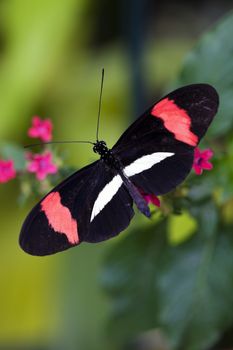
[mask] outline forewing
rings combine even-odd
[[[106,200],[99,213],[95,213],[95,218],[91,220],[94,205],[103,188],[110,183],[116,174],[106,167],[102,161],[98,161],[75,173],[57,186],[36,205],[29,214],[24,223],[20,235],[20,244],[23,250],[33,255],[47,255],[56,253],[77,245],[83,241],[92,242],[96,242],[104,240],[116,235],[125,228],[127,227],[133,215],[132,205],[132,201],[123,186],[119,187],[109,203]]]
[[[162,133],[163,135],[168,137],[172,136],[176,140],[184,143],[192,147],[196,147],[200,140],[204,135],[217,111],[219,103],[219,98],[215,89],[211,86],[207,84],[194,84],[192,85],[184,86],[170,93],[154,104],[140,117],[124,132],[116,144],[112,149],[119,150],[125,147],[130,147],[132,142],[140,142],[146,135]]]
[[[209,85],[205,84],[196,84],[180,88],[169,94],[156,103],[150,108],[128,128],[115,145],[112,150],[115,155],[121,162],[125,172],[135,185],[146,193],[161,194],[167,193],[183,181],[188,174],[193,164],[193,151],[203,136],[217,111],[218,105],[218,95],[215,89]]]

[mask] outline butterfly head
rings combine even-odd
[[[105,141],[97,141],[94,145],[93,150],[94,152],[100,154],[98,155],[102,155],[108,152],[109,150],[107,146]]]

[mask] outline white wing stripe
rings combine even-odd
[[[110,202],[113,197],[117,192],[121,186],[123,182],[119,174],[113,177],[113,178],[102,190],[99,194],[95,202],[92,210],[91,219],[90,221],[92,221],[106,205],[106,204]]]
[[[151,168],[151,167],[165,159],[174,155],[174,153],[168,152],[156,152],[149,155],[142,156],[129,165],[124,168],[124,173],[129,177],[140,173],[146,170]],[[102,190],[98,195],[93,207],[90,221],[92,221],[102,210],[111,200],[120,188],[123,183],[123,181],[120,175],[113,176],[113,178]]]
[[[134,175],[138,174],[146,170],[151,168],[151,167],[165,159],[174,155],[174,153],[168,152],[156,152],[149,155],[142,156],[142,157],[137,159],[132,163],[124,168],[124,171],[127,176],[130,177]]]

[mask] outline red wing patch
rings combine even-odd
[[[198,142],[198,138],[191,130],[191,119],[185,110],[178,107],[173,100],[169,100],[167,97],[156,104],[152,109],[151,114],[155,117],[157,117],[163,120],[166,129],[174,134],[176,139],[190,145],[195,147]]]
[[[76,220],[72,218],[71,214],[68,208],[61,204],[61,198],[59,192],[51,192],[41,203],[41,209],[45,214],[48,220],[49,224],[55,232],[65,234],[68,240],[72,244],[78,244],[79,242],[78,229]]]

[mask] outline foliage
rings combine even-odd
[[[203,36],[197,45],[187,57],[175,85],[184,85],[197,82],[209,83],[215,86],[220,95],[220,110],[205,140],[215,152],[213,170],[199,177],[191,175],[182,186],[162,199],[160,219],[156,218],[151,226],[141,226],[116,243],[106,258],[103,274],[103,285],[112,301],[112,314],[109,326],[110,333],[121,343],[128,342],[142,332],[152,329],[161,329],[173,349],[198,350],[206,349],[213,345],[227,329],[233,327],[233,292],[233,224],[231,215],[233,207],[233,145],[232,141],[233,127],[233,66],[232,59],[233,43],[232,39],[233,25],[233,14],[230,14]],[[186,211],[195,220],[197,228],[193,234],[175,245],[170,238],[169,225],[171,214]]]

